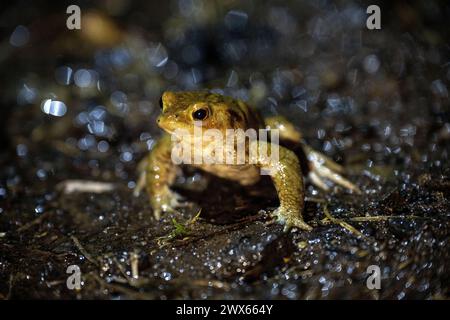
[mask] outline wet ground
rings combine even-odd
[[[366,2],[275,2],[262,5],[207,1],[173,1],[161,6],[145,2],[110,1],[97,8],[82,1],[82,30],[67,31],[65,7],[50,7],[44,3],[4,5],[0,17],[2,22],[0,56],[2,78],[0,184],[0,298],[157,299],[191,298],[198,299],[445,299],[449,297],[450,181],[449,159],[450,133],[450,107],[448,89],[450,81],[449,6],[445,1],[407,4],[395,1],[382,6],[382,30],[366,30]],[[193,204],[156,222],[145,194],[135,197],[131,194],[137,180],[136,167],[161,134],[154,121],[159,112],[157,102],[162,91],[169,89],[189,90],[207,88],[247,100],[266,114],[279,113],[289,117],[303,132],[309,144],[347,167],[347,176],[364,191],[360,196],[334,188],[327,194],[308,184],[304,219],[315,228],[310,232],[294,230],[285,234],[279,225],[271,223],[267,213],[278,205],[276,193],[268,180],[247,188],[186,168],[174,187]],[[67,289],[68,266],[77,264],[82,272],[81,290]],[[381,272],[381,290],[369,290],[367,267],[377,265]],[[66,187],[81,179],[83,187],[101,183],[97,192],[72,192]]]

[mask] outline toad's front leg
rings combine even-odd
[[[309,231],[313,228],[303,221],[302,214],[304,206],[304,186],[302,174],[298,158],[291,150],[278,145],[260,141],[253,141],[250,146],[251,154],[255,154],[255,150],[266,150],[266,152],[257,152],[257,157],[251,160],[266,171],[271,177],[277,192],[279,199],[280,205],[277,209],[273,211],[272,215],[276,216],[278,222],[285,225],[285,231],[293,227],[297,227]],[[276,157],[273,148],[278,148],[278,157]]]
[[[173,163],[171,156],[172,148],[171,135],[165,134],[155,145],[146,159],[143,160],[140,181],[136,187],[135,194],[138,194],[140,189],[145,185],[149,196],[151,206],[152,206],[155,218],[159,219],[162,212],[173,211],[175,207],[178,207],[182,205],[180,201],[182,197],[170,189],[170,185],[174,182],[177,172],[179,168]]]

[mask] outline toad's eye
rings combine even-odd
[[[159,100],[159,105],[162,110],[163,108],[163,104],[162,95]]]
[[[198,109],[192,113],[193,118],[196,120],[202,120],[206,119],[208,115],[208,111],[205,109]]]

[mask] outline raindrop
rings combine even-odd
[[[235,31],[241,30],[245,28],[246,25],[248,20],[248,16],[246,12],[235,10],[230,10],[226,15],[224,19],[225,26],[230,30]]]
[[[299,86],[296,87],[292,89],[292,93],[291,93],[293,98],[298,98],[306,93],[306,92],[305,88],[301,87],[297,87]]]
[[[196,84],[200,82],[201,80],[201,74],[199,70],[192,68],[191,70],[192,80],[193,84]]]
[[[65,85],[69,85],[71,81],[71,79],[73,72],[72,68],[65,66],[63,66],[56,69],[55,74],[56,81],[60,84]]]
[[[332,95],[332,96],[327,99],[327,104],[331,109],[335,110],[339,109],[342,103],[340,98],[337,96]]]
[[[88,113],[83,111],[84,112],[81,112],[76,116],[75,121],[78,124],[83,125],[88,123],[89,122],[89,118]]]
[[[95,120],[104,120],[106,115],[106,111],[104,107],[102,106],[98,106],[93,109],[93,110],[89,112],[89,117]]]
[[[199,11],[197,10],[201,9],[201,2],[196,1],[192,0],[179,0],[178,3],[178,7],[181,14],[187,17],[189,17],[193,15],[195,11]]]
[[[47,174],[45,170],[44,169],[40,169],[38,170],[37,170],[36,174],[39,179],[44,180],[47,178]]]
[[[380,66],[380,62],[377,56],[372,54],[373,55],[370,55],[366,56],[363,62],[364,69],[367,73],[372,74],[376,73],[378,70]]]
[[[175,62],[171,61],[169,61],[165,66],[164,75],[168,80],[172,79],[176,77],[178,73],[178,66]]]
[[[332,144],[328,141],[325,141],[325,142],[323,146],[323,150],[326,152],[330,152],[332,148]]]
[[[107,130],[105,129],[107,129],[104,122],[99,120],[93,120],[95,121],[91,121],[87,126],[88,129],[91,134],[100,135],[98,136],[105,135],[105,134]]]
[[[324,129],[321,129],[317,130],[317,135],[318,139],[323,139],[325,137],[326,133]]]
[[[278,31],[286,35],[292,34],[297,28],[296,22],[295,18],[290,15],[288,9],[279,7],[272,7],[269,13],[269,23]]]
[[[434,80],[431,84],[431,89],[433,93],[441,97],[442,98],[448,98],[448,91],[444,83],[439,79],[438,80]]]
[[[22,104],[21,105],[28,103],[33,103],[35,100],[37,96],[37,94],[36,89],[30,87],[25,84],[24,84],[22,88],[20,90],[17,98],[18,104]]]
[[[295,105],[299,108],[305,112],[307,112],[308,107],[307,105],[307,101],[305,100],[299,100],[295,102]]]
[[[23,144],[18,144],[16,148],[16,152],[19,157],[23,157],[27,155],[28,151],[28,150],[27,146]]]
[[[111,52],[110,57],[112,64],[118,68],[122,68],[126,66],[130,63],[131,59],[131,58],[130,54],[126,48],[117,48]]]
[[[362,9],[358,7],[350,6],[342,11],[341,15],[342,15],[344,22],[349,24],[352,26],[356,27],[360,27],[364,25],[365,19],[365,13]]]
[[[109,143],[107,141],[103,140],[99,142],[97,146],[98,150],[98,151],[103,153],[108,151],[109,149]]]
[[[11,35],[9,41],[12,46],[17,47],[21,47],[28,43],[30,36],[29,29],[22,25],[18,25],[15,29]]]
[[[126,162],[128,162],[132,160],[133,158],[133,154],[131,152],[127,151],[126,151],[122,153],[120,157],[121,161]]]
[[[35,213],[36,213],[40,214],[44,212],[44,207],[41,205],[37,205],[35,208]]]
[[[78,142],[78,148],[82,150],[87,150],[93,146],[94,146],[95,142],[96,142],[94,136],[90,135],[86,135],[85,137],[81,138]]]
[[[229,77],[228,76],[227,87],[233,87],[237,85],[238,81],[239,78],[237,73],[233,70],[232,70]]]
[[[126,112],[127,110],[127,96],[124,92],[120,91],[116,91],[112,93],[110,98],[111,102],[118,110],[122,112]]]
[[[165,65],[167,63],[168,59],[168,55],[166,50],[164,46],[160,43],[156,44],[158,45],[153,45],[149,47],[148,52],[148,58],[151,65],[157,67],[161,67]]]
[[[83,88],[91,86],[94,82],[94,78],[92,73],[88,70],[84,69],[79,69],[81,70],[77,70],[74,75],[74,81],[77,86],[81,88]]]
[[[141,140],[139,141],[145,141],[149,139],[151,139],[151,137],[152,137],[150,133],[146,132],[142,132],[140,135],[139,139]]]
[[[42,111],[47,114],[58,117],[64,116],[67,111],[67,107],[66,106],[63,102],[55,100],[49,99],[45,99],[41,105],[41,107]]]
[[[162,274],[162,278],[167,281],[171,280],[172,278],[172,274],[168,272],[163,272]]]

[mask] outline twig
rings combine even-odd
[[[9,300],[11,297],[13,285],[14,279],[14,275],[12,274],[10,274],[9,282],[9,286],[8,293],[6,297],[6,300]]]
[[[17,229],[17,232],[22,232],[26,230],[35,225],[39,224],[46,218],[54,212],[52,211],[47,211],[35,219],[28,223],[24,225]]]
[[[99,266],[99,264],[85,249],[81,244],[78,239],[74,236],[72,234],[71,238],[73,241],[75,245],[79,250],[86,258],[89,261],[93,264],[97,266]]]
[[[133,299],[140,300],[146,300],[155,299],[155,296],[150,294],[145,294],[145,293],[129,289],[121,285],[119,285],[108,283],[103,279],[96,274],[92,273],[88,274],[93,278],[104,288],[124,294],[128,296]]]
[[[386,221],[392,219],[427,219],[427,217],[413,216],[414,215],[408,216],[391,216],[380,215],[376,216],[365,216],[349,218],[349,220],[356,222],[369,222]]]
[[[305,201],[307,202],[320,203],[325,203],[326,201],[326,199],[313,197],[305,197]]]
[[[131,254],[130,261],[132,277],[134,279],[138,279],[139,277],[139,273],[138,264],[139,256],[136,251],[133,251]]]
[[[192,283],[194,286],[205,287],[212,287],[218,289],[222,289],[226,291],[230,290],[232,288],[231,287],[228,283],[222,282],[224,281],[214,280],[199,279],[197,280],[193,280]]]
[[[114,257],[113,260],[116,264],[119,270],[129,284],[130,284],[131,280],[132,280],[128,275],[126,272],[126,270],[123,266],[117,259],[117,258]]]
[[[330,213],[327,206],[325,205],[324,204],[323,209],[324,213],[326,217],[327,218],[333,223],[337,224],[360,237],[367,238],[366,236],[352,226],[346,222],[340,219],[333,217]]]
[[[101,193],[113,191],[115,187],[115,183],[95,181],[85,180],[66,180],[57,184],[57,188],[62,190],[64,194],[70,194],[75,192],[88,193]]]

